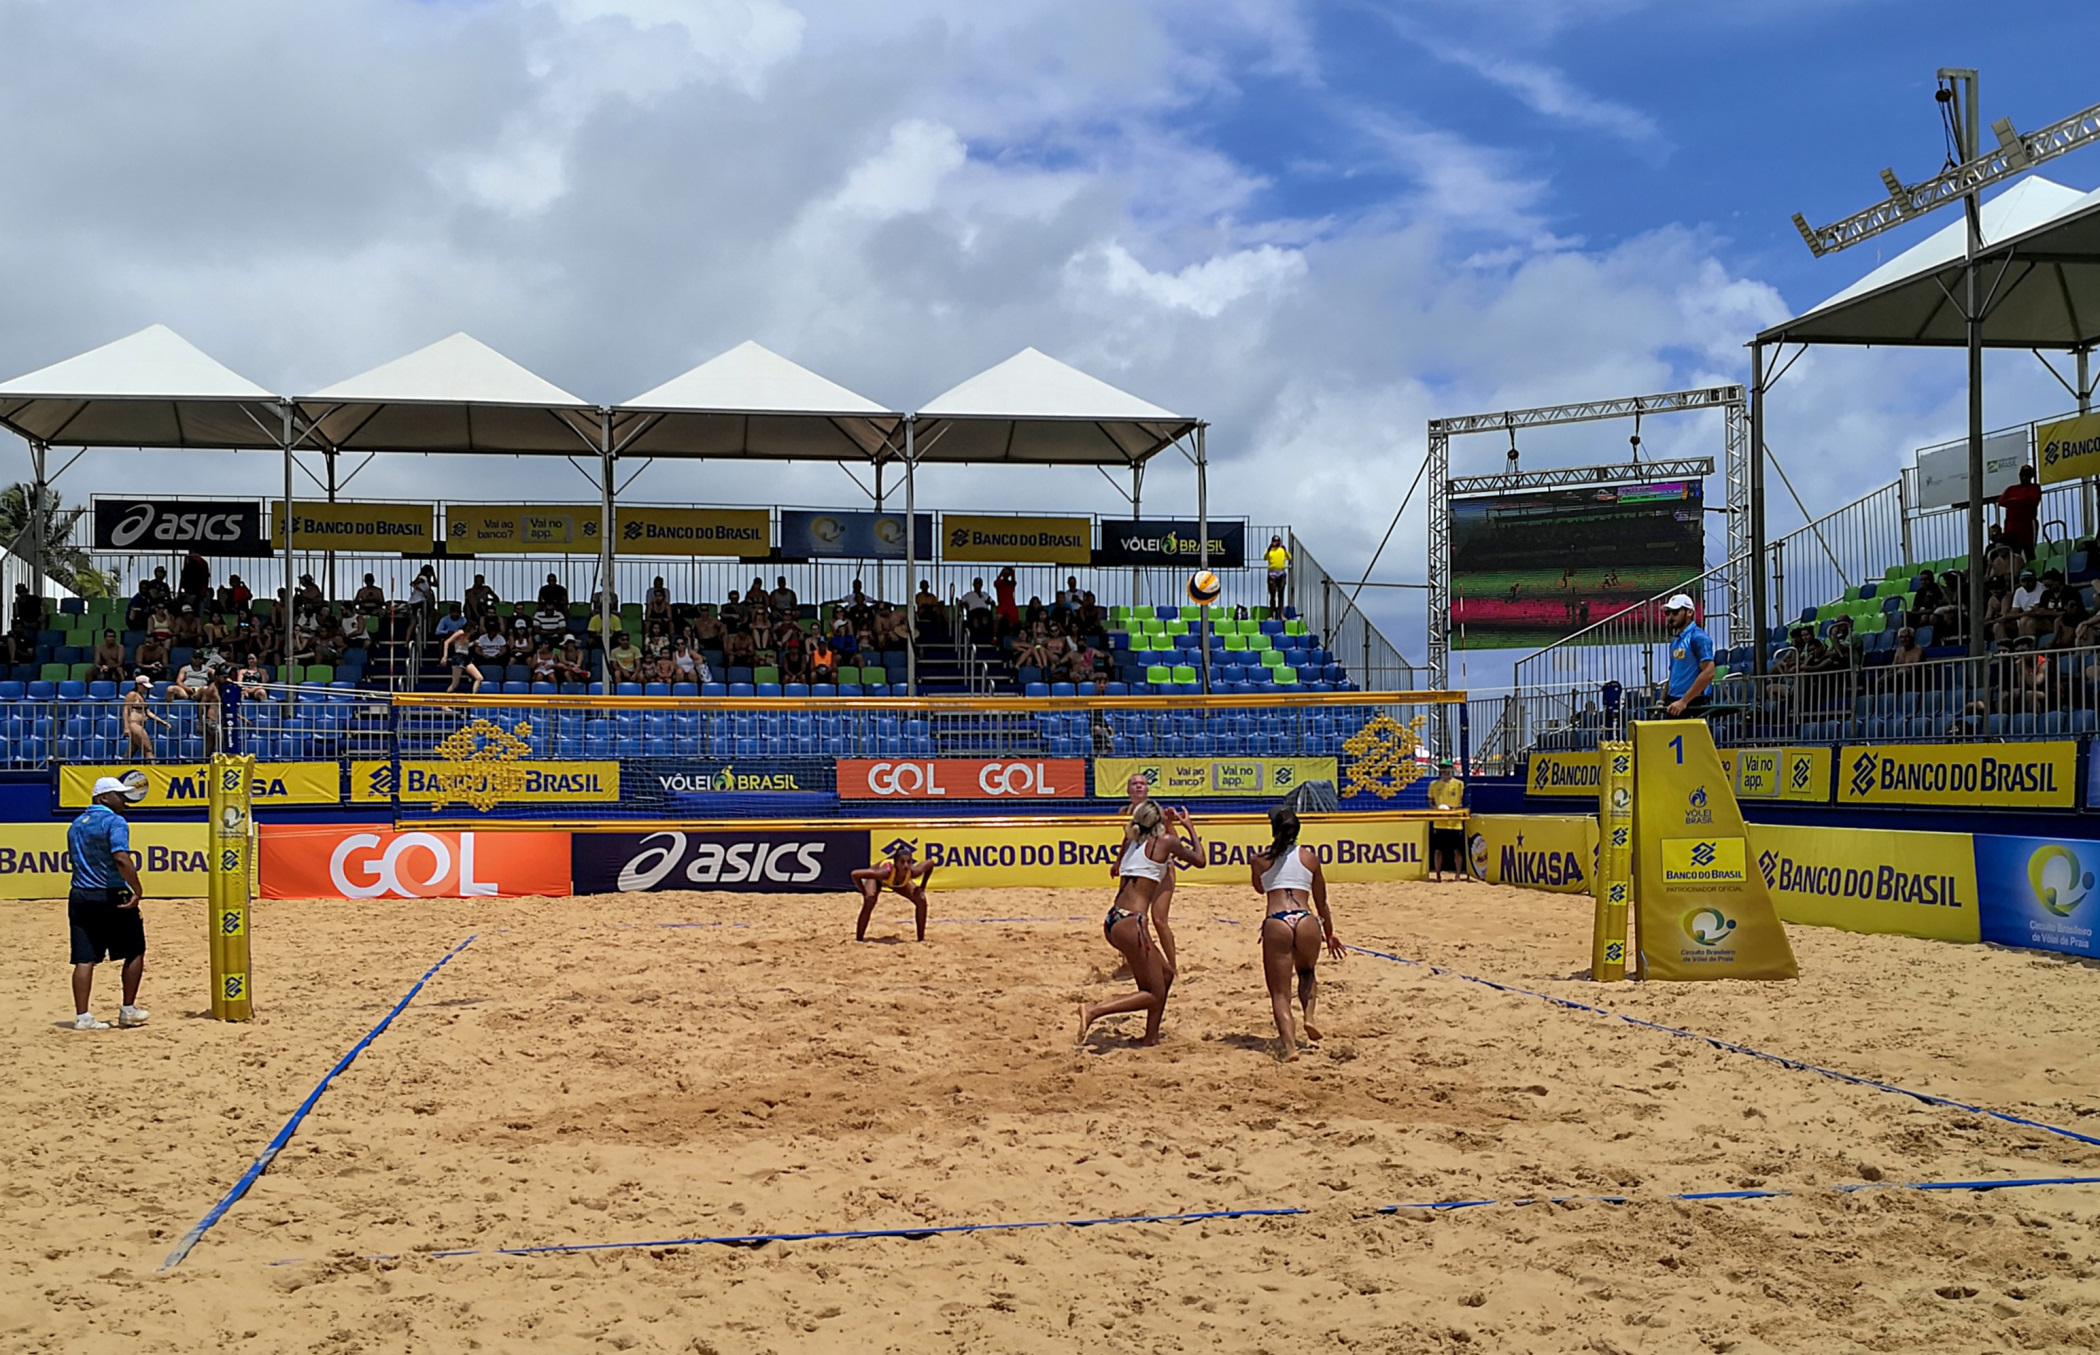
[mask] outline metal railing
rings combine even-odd
[[[1325,646],[1362,687],[1386,690],[1405,690],[1416,685],[1416,669],[1354,600],[1356,584],[1330,575],[1295,534],[1287,537],[1292,555],[1287,597],[1311,629],[1323,636]]]

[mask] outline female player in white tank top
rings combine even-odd
[[[1175,893],[1178,865],[1177,859],[1171,858],[1165,863],[1163,876],[1155,888],[1150,917],[1164,957],[1169,986],[1178,975],[1178,961],[1175,935],[1171,927],[1170,912]],[[1139,773],[1128,778],[1126,786],[1131,811],[1149,800],[1150,783]],[[1121,858],[1111,868],[1112,879],[1121,874]],[[1174,820],[1169,816],[1165,831],[1174,834]]]
[[[1149,798],[1134,807],[1128,822],[1117,872],[1119,883],[1117,896],[1104,921],[1105,938],[1126,959],[1139,992],[1098,1005],[1080,1004],[1078,1040],[1083,1043],[1091,1023],[1107,1015],[1140,1011],[1148,1013],[1142,1046],[1156,1045],[1173,976],[1160,949],[1151,943],[1148,919],[1175,860],[1193,866],[1202,864],[1202,845],[1184,809],[1169,814]],[[1176,834],[1175,825],[1186,832],[1186,837]]]
[[[1326,885],[1317,852],[1298,844],[1300,825],[1295,811],[1281,805],[1270,812],[1273,844],[1249,858],[1253,887],[1266,896],[1268,912],[1261,924],[1263,967],[1279,1038],[1276,1055],[1280,1062],[1298,1060],[1298,1043],[1290,1012],[1290,982],[1295,968],[1306,1041],[1317,1042],[1322,1036],[1315,1023],[1317,993],[1316,974],[1323,938],[1328,952],[1339,962],[1347,952],[1336,936],[1327,904]]]

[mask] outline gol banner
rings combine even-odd
[[[1704,720],[1634,721],[1636,902],[1639,916],[1636,940],[1644,977],[1661,980],[1794,978],[1799,972],[1763,879],[1749,861],[1747,830]]]
[[[1935,805],[1993,809],[2071,808],[2074,804],[2077,750],[2075,741],[1973,745],[1941,744],[1847,746],[1843,749],[1837,774],[1839,804]]]
[[[89,805],[92,786],[102,776],[114,777],[126,783],[131,804],[145,809],[205,808],[210,782],[208,766],[73,765],[59,767],[60,806],[75,809]],[[341,801],[339,764],[331,763],[257,763],[251,783],[252,801],[261,805],[334,805]]]
[[[1084,517],[1010,517],[949,514],[941,516],[942,557],[947,561],[1088,564],[1092,558],[1092,521]]]
[[[1176,802],[1182,798],[1267,797],[1280,798],[1309,780],[1335,784],[1338,778],[1338,758],[1320,758],[1239,758],[1235,759],[1101,758],[1094,761],[1094,793],[1097,798],[1124,799],[1131,779],[1142,776],[1154,797]]]
[[[295,548],[302,550],[340,550],[366,553],[391,552],[421,555],[433,552],[435,539],[435,505],[355,502],[310,502],[294,499]],[[284,544],[284,502],[278,499],[271,504],[273,549],[281,551]]]
[[[936,864],[932,889],[1002,887],[1105,888],[1110,882],[1109,869],[1119,858],[1124,832],[1121,818],[1105,818],[1098,822],[1018,823],[1010,827],[967,827],[928,822],[913,830],[870,832],[871,859],[882,857],[899,836],[917,845],[920,859]],[[1420,819],[1311,820],[1304,822],[1300,843],[1319,852],[1325,877],[1332,882],[1382,882],[1426,879],[1427,825]],[[1210,821],[1198,817],[1196,827],[1206,847],[1206,866],[1181,870],[1182,883],[1252,887],[1247,859],[1270,845],[1270,828],[1264,820]]]
[[[594,504],[543,505],[446,504],[444,513],[447,550],[454,555],[518,553],[549,554],[596,554],[599,550],[601,508]]]
[[[1971,835],[1892,830],[1752,824],[1747,835],[1761,876],[1784,922],[1834,927],[1855,932],[1904,935],[1959,942],[1977,942],[1980,934],[1975,855]]]
[[[623,555],[658,556],[710,556],[764,559],[772,554],[770,518],[766,509],[741,509],[622,507],[615,511],[616,551]]]
[[[2100,474],[2100,414],[2087,414],[2037,427],[2036,445],[2040,464],[2039,482],[2049,484]]]
[[[263,825],[259,828],[261,893],[269,898],[456,898],[531,895],[562,898],[570,893],[570,835],[562,832],[502,831],[395,831],[362,825]]]
[[[129,825],[130,848],[137,861],[147,898],[203,897],[208,887],[207,825],[196,823],[134,823]],[[0,823],[0,899],[64,899],[70,891],[72,866],[65,823]]]
[[[1566,893],[1590,893],[1599,844],[1598,821],[1593,817],[1529,815],[1472,815],[1468,822],[1467,850],[1476,877],[1495,883]]]

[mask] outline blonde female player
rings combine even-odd
[[[853,870],[852,879],[863,900],[856,927],[856,941],[863,941],[880,893],[886,887],[914,904],[917,941],[925,941],[928,906],[925,887],[934,868],[932,863],[914,864],[915,849],[910,842],[900,840],[891,847],[889,856],[883,862]]]
[[[1142,1046],[1156,1046],[1172,977],[1161,952],[1151,944],[1147,921],[1166,876],[1168,863],[1176,860],[1194,867],[1202,863],[1202,845],[1185,810],[1166,811],[1148,798],[1134,806],[1126,827],[1124,846],[1118,866],[1119,892],[1104,921],[1105,938],[1126,959],[1139,992],[1098,1005],[1079,1004],[1079,1041],[1083,1043],[1090,1024],[1104,1016],[1145,1010],[1147,1019]],[[1187,836],[1176,834],[1177,825]]]
[[[1265,895],[1268,911],[1261,925],[1263,967],[1279,1038],[1277,1053],[1278,1062],[1297,1061],[1298,1045],[1290,1013],[1290,981],[1295,967],[1306,1041],[1317,1042],[1322,1036],[1315,1022],[1317,992],[1316,973],[1323,937],[1327,951],[1339,962],[1347,952],[1336,936],[1328,907],[1324,875],[1316,850],[1298,845],[1300,826],[1296,813],[1284,805],[1271,810],[1272,845],[1249,858],[1253,888]]]
[[[1178,860],[1169,858],[1154,894],[1150,916],[1156,930],[1165,962],[1169,986],[1178,975],[1176,940],[1170,922],[1170,911],[1175,892]],[[1150,782],[1140,773],[1131,775],[1126,784],[1130,811],[1134,812],[1139,805],[1149,801]],[[1121,871],[1121,858],[1110,866],[1111,878],[1117,878]],[[1166,831],[1171,834],[1175,831],[1171,816],[1166,823]]]

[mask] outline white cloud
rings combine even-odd
[[[1655,146],[1663,140],[1661,130],[1649,116],[1629,106],[1579,90],[1560,70],[1542,63],[1477,53],[1461,48],[1440,48],[1442,58],[1471,70],[1510,93],[1539,114],[1579,126],[1592,127],[1639,146]]]
[[[1110,295],[1138,300],[1164,309],[1185,311],[1206,318],[1214,318],[1234,303],[1255,293],[1282,288],[1303,278],[1307,270],[1303,253],[1270,245],[1240,250],[1192,263],[1175,272],[1149,270],[1121,244],[1112,241],[1071,260],[1066,267],[1066,284],[1075,289],[1098,287]]]
[[[921,119],[906,119],[892,128],[885,147],[853,168],[831,205],[852,213],[878,219],[928,210],[944,180],[963,165],[968,156],[961,138],[951,127]]]

